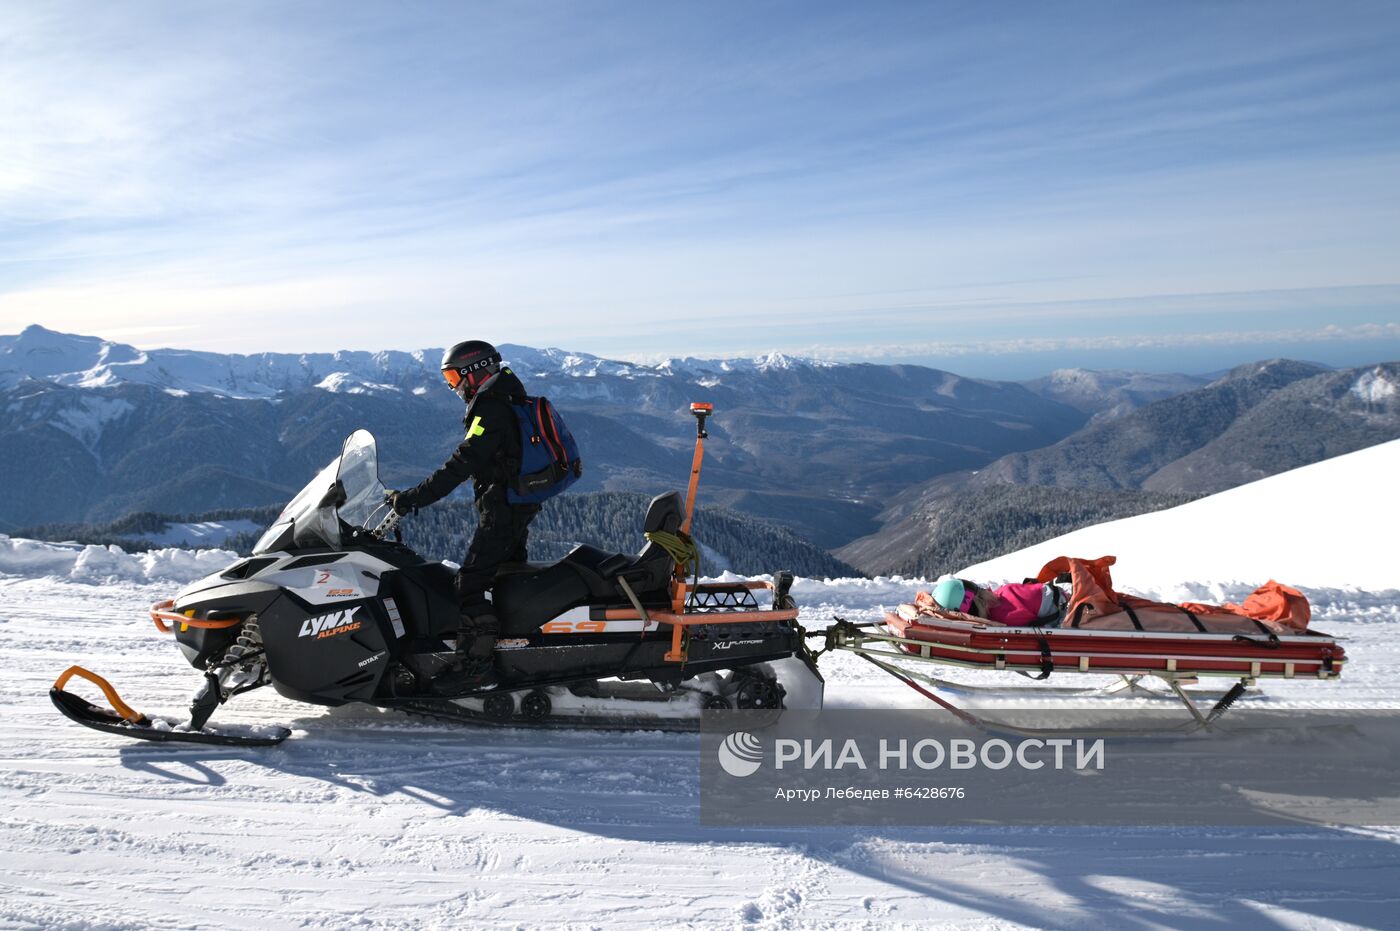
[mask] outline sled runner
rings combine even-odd
[[[788,572],[769,582],[701,583],[687,576],[692,563],[698,571],[698,546],[689,536],[711,406],[696,403],[697,438],[687,498],[674,491],[653,498],[642,522],[646,544],[638,554],[611,553],[581,544],[556,564],[504,566],[493,589],[493,606],[502,623],[494,659],[498,682],[493,688],[441,694],[435,680],[457,660],[452,646],[460,620],[450,567],[423,559],[395,539],[399,517],[386,505],[374,438],[363,429],[348,437],[340,454],[295,497],[246,557],[151,608],[152,621],[206,678],[183,720],[143,715],[124,703],[106,680],[77,666],[62,674],[51,689],[51,701],[69,718],[93,729],[138,739],[250,745],[276,744],[291,733],[284,728],[245,730],[207,726],[212,712],[234,696],[269,684],[282,696],[310,704],[337,705],[357,702],[447,720],[513,726],[691,729],[704,709],[780,710],[793,707],[820,707],[823,682],[809,659]],[[74,675],[98,686],[113,707],[101,708],[67,690]]]

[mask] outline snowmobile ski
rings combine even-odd
[[[216,729],[190,730],[183,722],[173,718],[145,715],[137,712],[125,703],[106,679],[81,667],[75,666],[65,671],[50,690],[50,698],[57,709],[70,719],[89,728],[124,737],[159,742],[178,742],[228,746],[274,746],[290,736],[291,730],[281,727],[244,728],[234,725],[224,725]],[[88,680],[100,688],[114,707],[105,708],[91,703],[64,688],[70,678],[75,676]]]

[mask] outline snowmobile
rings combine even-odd
[[[679,729],[696,727],[703,709],[781,710],[820,707],[824,685],[807,650],[786,571],[767,579],[704,584],[686,573],[697,546],[689,536],[711,405],[696,404],[696,444],[687,498],[674,491],[653,498],[643,519],[644,547],[635,555],[609,552],[581,543],[556,564],[503,566],[491,595],[503,628],[494,656],[498,683],[489,689],[437,694],[435,680],[458,660],[452,646],[460,622],[451,566],[424,559],[403,544],[379,474],[375,437],[361,429],[345,440],[341,453],[295,496],[246,557],[151,608],[151,617],[160,632],[172,634],[184,656],[205,678],[184,719],[143,715],[125,704],[107,680],[77,665],[64,672],[50,691],[52,702],[69,718],[93,729],[148,740],[271,746],[290,736],[286,727],[209,726],[211,714],[232,697],[269,684],[287,699],[328,706],[359,702],[437,719],[496,725]],[[112,707],[96,706],[65,688],[75,676],[100,687]]]

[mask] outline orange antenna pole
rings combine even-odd
[[[706,419],[713,414],[713,404],[696,402],[691,404],[690,411],[697,419],[697,437],[687,495],[685,516],[680,529],[682,533],[689,534],[692,523],[704,450],[704,442],[707,438]],[[684,565],[678,564],[673,577],[671,589],[673,614],[682,616],[689,588],[684,573]],[[673,630],[672,648],[664,657],[669,662],[684,662],[687,654],[682,626],[676,625]]]
[[[689,533],[692,522],[704,452],[704,442],[708,437],[706,419],[713,414],[713,404],[696,402],[691,404],[690,411],[697,419],[697,437],[687,495],[685,518],[681,528],[682,532]]]

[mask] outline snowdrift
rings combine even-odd
[[[130,554],[117,546],[105,546],[43,542],[0,535],[0,576],[51,577],[89,583],[124,582],[162,582],[187,583],[228,566],[238,558],[237,554],[226,550],[191,550],[170,548]]]
[[[959,575],[979,581],[1018,580],[1035,573],[1049,559],[1062,555],[1092,558],[1116,554],[1115,581],[1125,588],[1143,584],[1168,585],[1192,580],[1240,583],[1251,587],[1272,578],[1293,586],[1365,589],[1371,591],[1400,589],[1400,564],[1394,557],[1393,533],[1400,524],[1400,495],[1396,491],[1400,470],[1400,439],[1253,482],[1171,509],[1083,528],[1031,547],[965,568]]]

